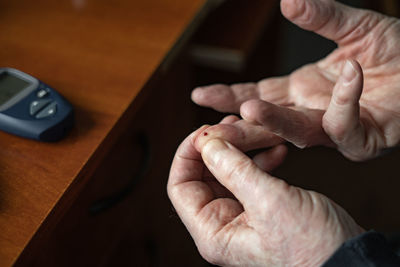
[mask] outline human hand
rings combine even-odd
[[[281,161],[285,153],[284,147],[280,145],[264,153],[257,164],[235,147],[254,148],[263,141],[256,136],[252,136],[250,130],[244,134],[238,125],[219,125],[210,127],[202,127],[184,140],[178,149],[171,168],[168,184],[168,194],[177,212],[193,238],[202,256],[208,261],[214,264],[228,266],[318,266],[325,262],[344,241],[364,232],[344,210],[323,195],[291,186],[267,173]],[[224,136],[236,145],[223,140]]]
[[[271,131],[300,147],[319,145],[334,146],[348,158],[356,161],[365,160],[377,156],[387,149],[399,145],[400,138],[400,20],[371,11],[352,8],[330,0],[281,0],[281,12],[291,21],[304,29],[312,31],[338,43],[338,48],[325,58],[313,64],[307,65],[284,77],[266,79],[256,83],[236,84],[231,86],[223,85],[214,85],[193,90],[192,98],[197,104],[210,107],[222,112],[231,112],[240,113],[245,120],[262,125]]]

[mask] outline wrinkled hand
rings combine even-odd
[[[236,84],[231,86],[217,85],[195,89],[191,97],[197,104],[210,107],[222,112],[240,112],[243,118],[253,123],[262,125],[273,132],[300,147],[319,145],[334,146],[350,159],[357,161],[368,159],[381,154],[384,150],[398,145],[400,140],[400,21],[371,11],[352,8],[330,0],[281,0],[281,8],[283,15],[302,28],[313,31],[338,43],[338,48],[325,58],[313,64],[307,65],[285,77],[266,79],[256,83]]]
[[[284,146],[280,145],[258,155],[257,165],[235,146],[243,150],[279,144],[282,140],[269,136],[269,143],[264,143],[257,135],[262,129],[246,125],[242,120],[231,124],[202,127],[184,140],[178,149],[173,162],[168,183],[168,194],[178,214],[192,236],[202,256],[211,263],[227,266],[318,266],[325,262],[344,241],[364,232],[344,210],[323,195],[291,186],[265,172],[270,170],[281,162],[286,152]]]

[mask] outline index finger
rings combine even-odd
[[[194,139],[208,126],[204,126],[187,137],[179,147],[174,158],[171,169],[167,189],[169,197],[176,211],[184,224],[195,240],[206,231],[216,231],[222,227],[243,211],[242,206],[235,200],[228,198],[221,198],[216,201],[217,196],[215,195],[207,181],[203,180],[206,169],[200,154],[194,146]],[[215,217],[216,213],[219,216]]]

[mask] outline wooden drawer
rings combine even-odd
[[[58,225],[53,232],[49,240],[45,241],[40,253],[28,264],[35,266],[207,266],[206,262],[199,255],[193,241],[173,209],[167,195],[166,188],[171,161],[177,147],[184,137],[195,128],[192,110],[194,106],[190,100],[189,69],[182,64],[179,69],[174,68],[171,74],[165,75],[169,79],[164,79],[155,85],[145,105],[139,110],[116,143],[112,148]]]
[[[128,128],[113,147],[65,215],[41,250],[41,254],[37,256],[31,264],[35,266],[101,266],[108,258],[117,244],[129,230],[131,237],[139,240],[148,233],[149,227],[144,219],[150,211],[146,206],[147,191],[144,187],[149,171],[152,167],[148,161],[153,157],[153,143],[156,139],[158,125],[142,119],[135,119],[132,127]],[[157,112],[157,108],[149,105],[142,109],[135,118],[140,118],[144,113]],[[138,229],[132,232],[131,229]]]

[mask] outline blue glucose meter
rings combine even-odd
[[[44,141],[56,141],[62,138],[72,126],[73,122],[73,113],[72,106],[56,91],[37,79],[25,73],[15,69],[9,68],[0,68],[0,130],[13,134],[28,138]]]

